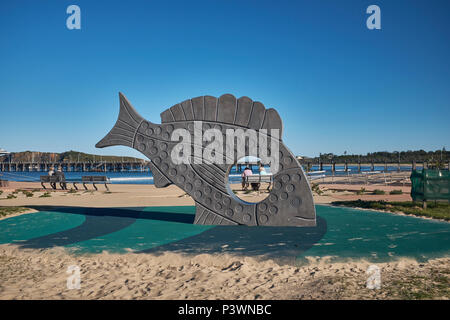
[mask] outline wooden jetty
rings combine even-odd
[[[399,162],[383,162],[381,163],[372,161],[367,163],[363,163],[359,162],[355,163],[350,163],[346,162],[342,163],[338,163],[333,161],[327,162],[322,161],[318,162],[305,161],[299,160],[299,161],[307,171],[311,171],[313,166],[316,166],[318,171],[323,171],[326,167],[330,168],[331,172],[342,171],[346,172],[350,171],[350,167],[356,167],[356,172],[360,173],[362,167],[370,167],[370,171],[375,171],[375,168],[383,168],[377,170],[386,172],[391,171],[393,167],[395,167],[398,172],[400,172],[402,168],[409,167],[411,171],[419,167],[427,169],[429,164],[426,162],[420,162],[412,161],[411,163]],[[450,161],[446,164],[446,169],[450,169]],[[343,167],[343,170],[336,170],[336,167]],[[388,170],[389,167],[391,170]]]
[[[0,162],[0,172],[47,172],[52,166],[56,169],[61,167],[63,172],[110,172],[149,171],[149,161],[103,161],[81,162],[74,161],[66,162],[10,162],[8,161]],[[392,167],[396,167],[399,173],[401,168],[408,167],[412,170],[418,167],[424,168],[428,168],[427,162],[416,163],[415,161],[408,163],[401,162],[393,163],[384,162],[384,163],[371,162],[367,163],[339,163],[331,161],[329,162],[312,162],[299,160],[306,171],[311,171],[313,166],[317,167],[317,171],[322,171],[328,167],[333,173],[337,171],[342,171],[346,172],[350,171],[355,172],[356,166],[356,172],[360,173],[362,167],[370,167],[370,171],[375,171],[375,168],[384,168],[380,171],[392,171]],[[237,167],[238,172],[241,172],[243,167],[250,166],[259,165],[259,162],[245,162],[243,163],[238,163]],[[445,165],[447,170],[450,166],[450,161]],[[344,169],[337,170],[337,166]],[[349,169],[353,166],[353,170]]]
[[[139,171],[143,172],[149,170],[149,161],[122,162],[120,161],[115,162],[101,161],[97,161],[95,162],[0,162],[0,172],[47,172],[52,166],[56,169],[60,167],[65,172],[128,172],[132,171],[134,172]]]

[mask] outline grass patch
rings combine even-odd
[[[34,193],[26,190],[21,190],[22,193],[27,197],[33,197],[34,194],[32,194]]]
[[[323,192],[320,188],[318,184],[316,183],[312,183],[312,184],[311,188],[313,192],[314,192],[318,195],[321,195]]]
[[[401,190],[396,190],[398,189],[394,190],[393,190],[388,193],[391,195],[399,195],[403,194],[403,191]]]
[[[40,198],[51,197],[51,196],[50,192],[46,192],[40,196],[38,197]]]
[[[385,193],[385,191],[384,190],[376,189],[374,191],[373,189],[373,194],[376,195],[384,195]]]
[[[7,195],[6,199],[14,199],[18,197],[13,193],[8,195]]]
[[[331,204],[335,205],[351,207],[368,209],[381,210],[393,212],[400,212],[417,216],[427,217],[439,219],[443,219],[450,222],[450,204],[447,202],[428,202],[426,210],[422,208],[422,203],[415,202],[411,201],[397,202],[377,201],[370,201],[356,200],[354,201],[336,201]]]
[[[388,291],[390,296],[396,296],[403,300],[417,300],[436,299],[440,299],[443,297],[448,297],[450,293],[450,282],[448,276],[442,276],[437,273],[432,273],[426,276],[421,276],[413,275],[405,278],[407,279],[393,281],[389,286]]]
[[[1,207],[0,205],[0,217],[2,217],[13,214],[18,213],[20,213],[29,210],[29,208],[23,207]]]

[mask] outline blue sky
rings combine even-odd
[[[159,114],[167,108],[185,99],[207,94],[217,96],[229,92],[238,97],[245,95],[278,110],[284,122],[283,142],[296,154],[314,156],[328,151],[336,154],[417,149],[433,150],[443,148],[450,149],[450,40],[450,1],[356,1],[352,0],[292,1],[233,0],[181,1],[119,1],[45,0],[21,1],[5,0],[0,2],[0,147],[12,151],[30,150],[60,152],[72,149],[90,153],[141,156],[137,151],[123,147],[97,149],[93,146],[111,129],[118,115],[118,91],[123,92],[142,115],[150,121],[159,122]],[[66,25],[66,7],[76,3],[81,9],[81,30],[67,30]],[[381,8],[381,30],[367,30],[365,9],[373,3]]]

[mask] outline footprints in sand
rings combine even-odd
[[[0,245],[0,297],[6,299],[301,299],[383,298],[396,298],[395,293],[391,293],[394,284],[411,276],[433,274],[438,271],[442,274],[450,274],[450,259],[437,259],[424,264],[404,260],[380,265],[383,281],[381,290],[369,290],[365,288],[368,262],[330,263],[317,261],[304,266],[280,265],[270,260],[259,260],[252,258],[223,255],[206,255],[188,256],[172,253],[165,253],[159,256],[147,254],[133,254],[115,255],[107,253],[74,257],[59,249],[41,250],[19,250],[14,246]],[[67,266],[76,264],[81,268],[81,289],[77,290],[66,289]]]

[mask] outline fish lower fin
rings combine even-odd
[[[149,165],[153,176],[154,185],[158,188],[163,188],[173,183],[173,182],[166,177],[154,164],[150,163]]]
[[[119,92],[120,110],[118,118],[114,126],[108,134],[101,140],[96,144],[96,148],[102,148],[110,146],[120,145],[124,146],[133,147],[136,131],[140,124],[144,119],[140,116],[128,100],[123,94]]]
[[[196,201],[195,203],[196,207],[196,213],[194,221],[194,224],[205,225],[238,225],[238,223],[214,212],[205,207]]]

